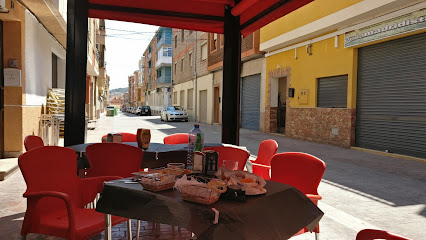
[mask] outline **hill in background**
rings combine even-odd
[[[129,90],[127,89],[129,88],[118,88],[110,90],[110,97],[119,96],[120,96]]]

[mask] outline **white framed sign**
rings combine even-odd
[[[426,28],[426,9],[421,9],[421,10],[400,16],[389,20],[366,27],[346,33],[345,34],[345,48],[351,47],[378,40],[383,39]]]
[[[12,68],[5,68],[4,71],[4,86],[21,87],[21,71],[20,69]]]

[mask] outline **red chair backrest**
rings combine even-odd
[[[274,181],[284,183],[295,187],[305,194],[314,194],[318,195],[317,189],[325,171],[326,165],[322,160],[314,156],[305,153],[295,152],[289,152],[285,153],[281,153],[274,155],[271,161],[271,180]]]
[[[110,176],[131,177],[133,172],[139,171],[143,155],[142,150],[136,147],[124,144],[116,143],[98,143],[90,145],[86,148],[86,154],[91,168],[88,169],[86,177]]]
[[[223,160],[236,160],[239,162],[238,165],[238,170],[243,170],[249,157],[249,153],[245,150],[233,147],[221,146],[218,146],[214,147],[208,147],[203,149],[206,150],[212,150],[218,152],[219,156],[219,160],[218,167],[222,166],[223,162]]]
[[[163,142],[164,140],[164,144],[172,145],[175,144],[187,144],[189,140],[189,134],[183,133],[176,133],[178,134],[174,134],[164,137]]]
[[[122,142],[137,142],[137,138],[136,134],[123,132],[118,133],[122,135]],[[104,135],[101,140],[105,138],[107,138],[108,135]]]
[[[412,239],[408,238],[391,233],[385,231],[372,229],[364,229],[357,233],[356,240],[372,240],[377,239],[396,240],[410,240]]]
[[[44,145],[42,138],[38,137],[40,136],[30,135],[26,136],[26,137],[24,141],[24,145],[27,152],[28,151],[34,149],[34,148],[43,147]]]
[[[270,166],[272,157],[276,154],[278,147],[278,145],[276,141],[272,139],[268,139],[270,140],[265,140],[261,142],[259,146],[258,155],[256,161],[255,160],[256,163]]]
[[[79,179],[77,175],[77,156],[73,149],[55,146],[43,146],[24,153],[19,157],[18,162],[20,168],[27,186],[26,193],[29,193],[43,191],[57,191],[65,193],[69,195],[73,203],[82,208],[82,202],[81,195],[79,192]],[[45,198],[36,205],[37,209],[43,212],[54,212],[55,210],[65,208],[65,204],[62,200],[54,198]]]

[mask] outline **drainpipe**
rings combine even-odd
[[[195,117],[195,121],[196,123],[198,118],[197,113],[197,70],[196,66],[197,62],[197,31],[195,31],[195,42],[194,59],[194,75],[195,73],[194,82],[195,80],[194,87],[195,96],[194,103],[194,109]]]

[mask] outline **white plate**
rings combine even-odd
[[[260,195],[265,193],[268,191],[264,188],[259,189],[262,190],[258,193],[247,193],[246,191],[246,195]]]

